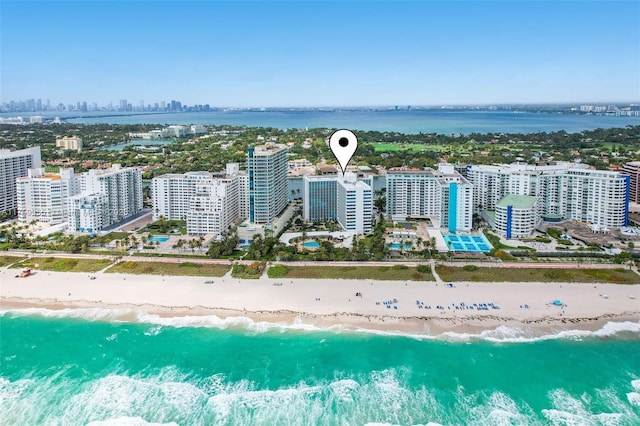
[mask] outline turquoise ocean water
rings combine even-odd
[[[255,323],[245,318],[221,320],[215,317],[161,318],[153,315],[94,309],[52,311],[34,309],[1,313],[0,423],[4,425],[59,424],[263,424],[267,425],[402,424],[489,424],[640,425],[640,322],[609,323],[595,332],[565,332],[532,338],[523,330],[501,328],[477,335],[448,334],[431,338],[332,329],[320,330],[299,324],[284,326]]]

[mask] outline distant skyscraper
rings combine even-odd
[[[264,145],[249,148],[247,156],[247,169],[249,177],[249,218],[252,223],[262,224],[269,223],[284,210],[288,202],[288,184],[287,175],[288,171],[287,156],[288,150],[285,145],[278,145],[271,142]]]
[[[122,111],[126,111],[128,106],[127,100],[125,99],[121,99],[119,102],[119,110]]]
[[[17,213],[17,204],[16,179],[21,177],[28,176],[28,170],[34,168],[41,168],[41,156],[40,147],[34,147],[21,150],[12,151],[6,150],[0,150],[0,214],[8,214],[12,215]]]

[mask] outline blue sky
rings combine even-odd
[[[207,103],[216,106],[322,106],[407,105],[640,101],[640,1],[431,1],[323,2],[103,1],[0,1],[0,101],[41,98],[57,102],[95,101],[103,105],[126,97],[133,105],[176,99],[188,104]]]

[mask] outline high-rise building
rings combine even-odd
[[[28,170],[34,168],[41,168],[41,156],[40,147],[34,147],[21,150],[12,151],[6,150],[0,150],[0,214],[5,214],[12,215],[17,214],[17,203],[16,180],[18,178],[28,176]]]
[[[128,104],[127,99],[121,99],[119,102],[119,110],[122,111],[127,111],[128,109]]]
[[[463,231],[470,231],[472,227],[472,185],[455,170],[453,165],[445,164],[440,164],[438,170],[428,169],[423,170],[402,168],[392,169],[387,172],[387,213],[394,219],[404,220],[408,217],[417,218],[430,218],[438,220],[442,228],[447,228],[450,232]]]
[[[229,163],[224,172],[214,173],[202,171],[190,172],[183,174],[169,174],[158,176],[152,180],[152,195],[154,202],[154,220],[158,220],[161,216],[171,220],[185,220],[187,224],[187,230],[190,235],[220,234],[225,232],[231,225],[248,216],[248,181],[246,173],[240,171],[238,163]]]
[[[189,235],[203,235],[212,234],[219,235],[227,231],[231,226],[239,221],[238,206],[239,208],[238,191],[239,187],[238,180],[235,176],[231,176],[215,180],[211,182],[199,183],[196,187],[196,191],[195,196],[191,199],[187,216],[187,230]]]
[[[360,234],[366,234],[371,232],[373,215],[373,195],[371,187],[362,181],[358,181],[355,174],[351,173],[346,173],[343,177],[337,180],[336,185],[337,189],[336,198],[336,217],[343,230]]]
[[[68,204],[69,198],[77,194],[80,189],[79,182],[72,169],[61,169],[58,174],[47,173],[41,168],[28,170],[28,176],[16,179],[18,215],[18,221],[25,223],[33,221],[43,222],[53,225],[67,222]]]
[[[539,166],[518,163],[506,165],[474,165],[469,168],[467,175],[473,186],[474,210],[496,210],[496,204],[505,196],[510,194],[535,196],[537,213],[540,217],[555,220],[576,220],[607,227],[616,227],[625,226],[628,222],[628,213],[629,189],[631,180],[630,176],[611,171],[593,170],[586,165],[562,162],[549,165]]]
[[[141,170],[137,168],[123,168],[118,164],[114,164],[109,170],[97,170],[93,169],[80,175],[79,177],[81,193],[70,200],[69,223],[69,231],[74,232],[91,232],[115,224],[136,214],[142,210],[143,199]],[[82,220],[88,221],[94,224],[91,231],[87,231],[87,226],[82,226]],[[90,210],[85,212],[81,209]]]
[[[640,203],[640,164],[639,160],[634,162],[630,162],[623,165],[621,172],[626,175],[630,176],[630,185],[629,198],[630,202],[636,203]]]
[[[303,179],[303,219],[308,222],[331,220],[337,220],[337,186],[338,176],[305,176]]]
[[[249,216],[250,222],[258,224],[268,224],[286,208],[288,201],[288,186],[287,175],[288,171],[287,156],[288,151],[285,145],[280,145],[272,143],[268,143],[264,145],[249,148],[247,155],[247,168],[249,183]]]

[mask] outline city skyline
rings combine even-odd
[[[68,104],[84,100],[104,105],[127,98],[134,107],[142,100],[181,99],[186,104],[207,104],[223,107],[303,107],[339,106],[545,103],[634,102],[640,98],[639,66],[636,59],[640,54],[640,31],[636,21],[640,8],[637,2],[411,2],[259,3],[159,2],[150,7],[148,2],[22,2],[4,1],[0,32],[3,53],[0,101],[40,98]]]

